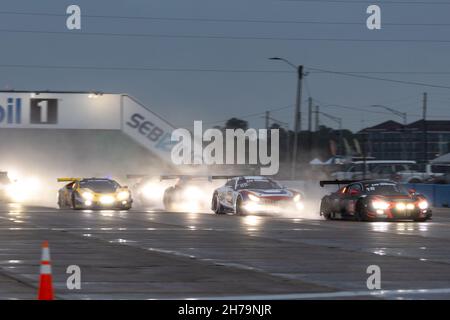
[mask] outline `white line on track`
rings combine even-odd
[[[228,296],[207,297],[187,298],[185,300],[290,300],[313,299],[346,298],[367,296],[367,297],[390,298],[400,297],[408,295],[421,295],[444,294],[450,294],[450,288],[442,288],[438,289],[415,289],[395,290],[351,291],[326,292],[324,293],[300,293],[284,294],[262,295],[250,295]]]

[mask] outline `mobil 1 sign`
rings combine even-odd
[[[121,116],[121,95],[115,94],[101,94],[95,95],[90,93],[52,92],[0,92],[0,128],[49,129],[78,129],[101,130],[120,130],[122,121]]]
[[[57,124],[58,114],[58,99],[44,99],[30,98],[30,124]]]
[[[29,125],[40,125],[38,124],[47,125],[58,124],[58,99],[54,98],[34,98],[26,97],[26,95],[10,95],[10,96],[2,94],[0,100],[0,127],[29,127]]]

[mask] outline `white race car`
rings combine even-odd
[[[285,187],[270,178],[262,176],[238,176],[230,178],[224,185],[214,191],[212,199],[212,210],[217,214],[233,213],[240,215],[260,213],[294,213],[303,210],[304,206],[302,193]],[[214,179],[223,179],[227,177],[215,176]]]

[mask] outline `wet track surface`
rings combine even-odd
[[[314,298],[333,299],[346,298],[423,299],[450,298],[450,209],[439,210],[432,221],[423,223],[403,222],[388,223],[384,222],[368,223],[251,216],[218,216],[213,214],[171,213],[134,209],[128,212],[108,211],[82,211],[60,210],[49,208],[2,205],[0,209],[0,299],[35,299],[39,273],[40,247],[42,240],[49,240],[52,259],[55,290],[58,299],[131,299],[238,298],[277,299],[282,298],[303,299]],[[82,270],[82,289],[69,291],[66,287],[66,267],[77,264]],[[369,265],[378,265],[381,269],[381,291],[369,292],[366,285],[368,275],[365,271]]]

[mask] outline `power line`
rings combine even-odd
[[[206,39],[229,40],[255,40],[290,41],[313,41],[318,42],[322,41],[329,42],[377,43],[387,42],[388,43],[430,43],[443,44],[450,43],[450,40],[444,39],[380,39],[358,38],[324,38],[302,37],[282,37],[260,36],[241,36],[219,35],[204,35],[182,34],[161,34],[139,33],[123,33],[101,32],[85,32],[63,31],[48,31],[28,30],[6,29],[0,29],[0,32],[7,33],[55,35],[74,36],[95,36],[118,37],[133,38],[131,37],[144,38],[189,39]]]
[[[281,107],[267,110],[263,112],[254,113],[245,115],[240,115],[239,118],[243,118],[244,119],[258,116],[265,115],[265,113],[266,111],[273,112],[291,108],[295,107],[293,105],[289,105],[287,106]],[[210,122],[203,123],[206,124],[212,124],[223,123],[230,119],[229,118],[227,119]]]
[[[104,67],[98,66],[65,65],[42,65],[38,64],[34,65],[30,64],[0,64],[0,68],[9,68],[44,69],[77,69],[82,70],[105,71],[144,71],[167,72],[192,72],[223,73],[280,73],[291,74],[294,72],[287,70],[267,70],[245,69],[224,69],[188,68],[172,68],[150,67],[143,66],[125,67],[118,67],[108,66]]]
[[[35,64],[37,65],[27,64],[0,64],[0,68],[13,68],[36,69],[61,69],[76,70],[99,71],[137,71],[141,72],[145,71],[162,72],[194,72],[217,73],[292,73],[292,71],[276,70],[265,70],[233,69],[222,69],[188,68],[172,68],[150,67],[115,67],[111,66],[103,67],[96,66],[64,65],[43,65]],[[448,86],[409,81],[390,79],[363,75],[344,72],[327,70],[310,67],[306,68],[315,72],[317,70],[323,73],[328,73],[372,80],[382,81],[427,87],[450,89],[450,87]]]
[[[85,70],[108,71],[144,71],[167,72],[195,72],[228,73],[271,73],[292,74],[296,72],[289,70],[275,70],[253,69],[235,69],[213,68],[168,68],[162,67],[140,66],[132,66],[128,67],[122,66],[94,66],[72,65],[54,65],[32,64],[0,64],[0,68],[19,68],[42,69],[76,69]],[[450,75],[450,71],[443,71],[439,72],[429,71],[412,71],[408,72],[400,71],[332,71],[338,73],[365,74],[423,74],[428,74],[432,75],[437,74],[441,74]],[[329,73],[329,71],[314,71],[313,74]]]
[[[322,3],[329,4],[331,3],[340,4],[344,3],[349,4],[357,4],[362,5],[373,4],[375,1],[364,0],[360,1],[350,0],[278,0],[281,2],[287,2],[310,3]],[[450,2],[442,1],[413,1],[405,0],[407,1],[383,0],[379,0],[375,3],[386,5],[404,5],[402,4],[411,5],[450,5]]]
[[[327,70],[309,67],[308,66],[307,70],[320,71],[326,73],[346,76],[359,78],[373,80],[389,82],[402,84],[415,85],[417,86],[428,87],[446,89],[450,89],[450,86],[446,86],[426,83],[409,81],[390,79],[386,78],[376,77],[358,74],[343,72]]]
[[[326,108],[330,107],[334,107],[343,109],[347,109],[351,110],[360,111],[367,113],[381,114],[392,115],[392,113],[390,112],[386,112],[367,109],[363,107],[358,107],[350,106],[339,104],[328,104],[324,102],[320,101],[316,99],[312,99],[317,102],[318,102],[320,106]],[[447,115],[430,115],[430,117],[441,118],[450,118],[450,114],[445,114]],[[417,117],[422,117],[422,115],[420,114],[407,113],[409,117],[410,116]]]
[[[450,71],[333,71],[336,72],[344,73],[359,74],[392,74],[417,75],[449,75]],[[314,71],[314,73],[329,73],[329,71]]]
[[[273,24],[289,24],[334,25],[361,25],[362,21],[339,21],[317,20],[282,20],[260,19],[244,19],[222,18],[207,18],[185,17],[167,17],[145,16],[128,16],[106,15],[91,15],[85,14],[82,18],[95,19],[139,20],[162,21],[191,22],[220,23],[250,23]],[[55,17],[67,17],[67,15],[56,13],[25,12],[15,11],[0,11],[0,15],[17,15],[32,16]],[[383,22],[383,25],[388,26],[415,26],[413,27],[422,26],[430,27],[443,26],[450,26],[450,23],[422,23],[418,22],[412,23]]]

